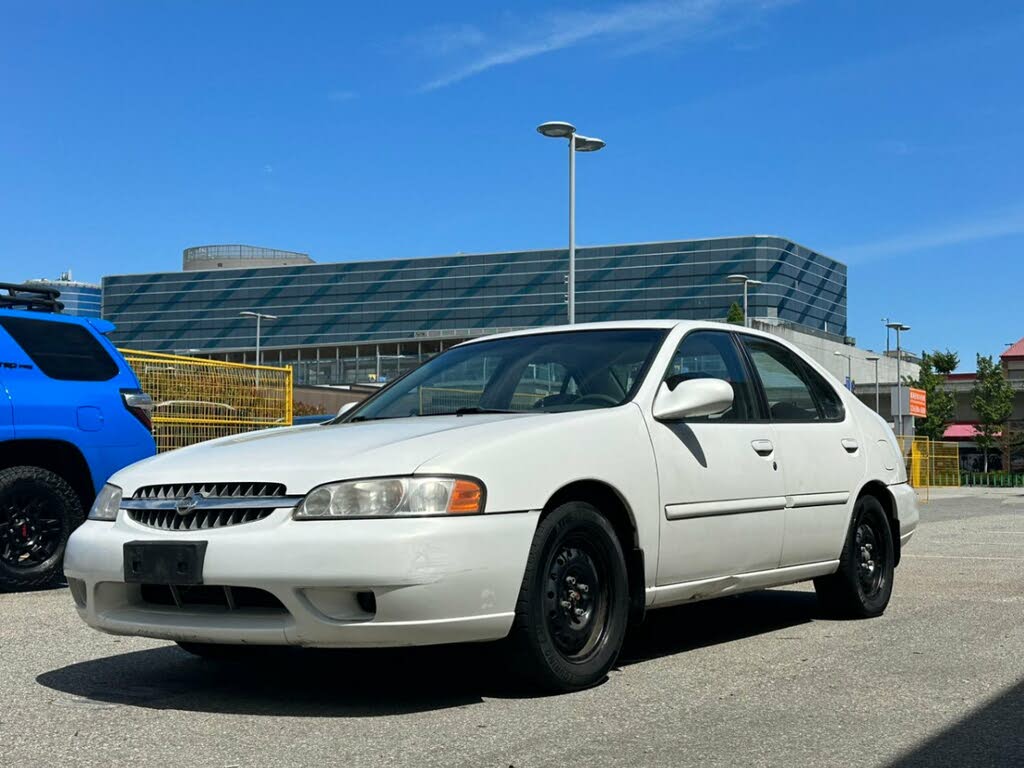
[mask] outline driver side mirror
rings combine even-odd
[[[358,403],[354,402],[350,402],[342,405],[339,409],[337,413],[337,417],[340,417],[354,408]]]
[[[662,381],[655,397],[653,408],[653,418],[663,421],[668,421],[691,417],[713,416],[723,413],[732,406],[734,395],[733,387],[723,379],[709,378],[700,378],[679,382],[671,389],[669,382]]]

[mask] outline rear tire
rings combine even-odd
[[[72,487],[60,476],[48,470],[32,466],[16,466],[0,470],[0,591],[26,590],[50,585],[61,579],[64,550],[70,533],[83,521],[82,503]]]
[[[884,613],[892,594],[895,560],[895,552],[891,529],[886,514],[879,501],[872,496],[861,496],[855,505],[852,523],[840,557],[840,566],[836,573],[815,579],[814,584],[820,604],[826,613],[841,618],[872,618]]]
[[[590,687],[602,681],[617,659],[626,633],[629,610],[627,571],[622,549],[611,523],[592,505],[584,502],[569,502],[558,507],[542,520],[534,536],[517,604],[515,619],[508,641],[515,660],[514,671],[525,675],[537,688],[552,692],[566,692]]]

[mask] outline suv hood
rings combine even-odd
[[[135,464],[113,476],[109,482],[120,487],[127,497],[143,486],[167,484],[260,481],[285,483],[289,495],[304,494],[314,487],[327,482],[361,477],[412,474],[424,463],[448,449],[464,446],[466,430],[525,427],[527,423],[542,422],[551,415],[528,414],[478,414],[462,416],[429,416],[332,425],[316,425],[270,429],[222,438],[165,453]]]

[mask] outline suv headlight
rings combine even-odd
[[[88,520],[108,521],[113,523],[116,519],[122,498],[122,489],[113,485],[105,484],[97,496],[88,514]]]
[[[326,484],[313,489],[303,500],[293,514],[294,519],[327,519],[478,514],[484,510],[485,490],[481,482],[470,478],[422,476],[365,479]]]

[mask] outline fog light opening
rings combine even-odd
[[[69,577],[67,580],[70,591],[74,601],[79,608],[85,608],[87,603],[87,593],[85,581],[78,579]]]
[[[376,615],[376,601],[375,594],[371,591],[362,591],[356,593],[356,600],[361,610],[365,613],[372,615]]]

